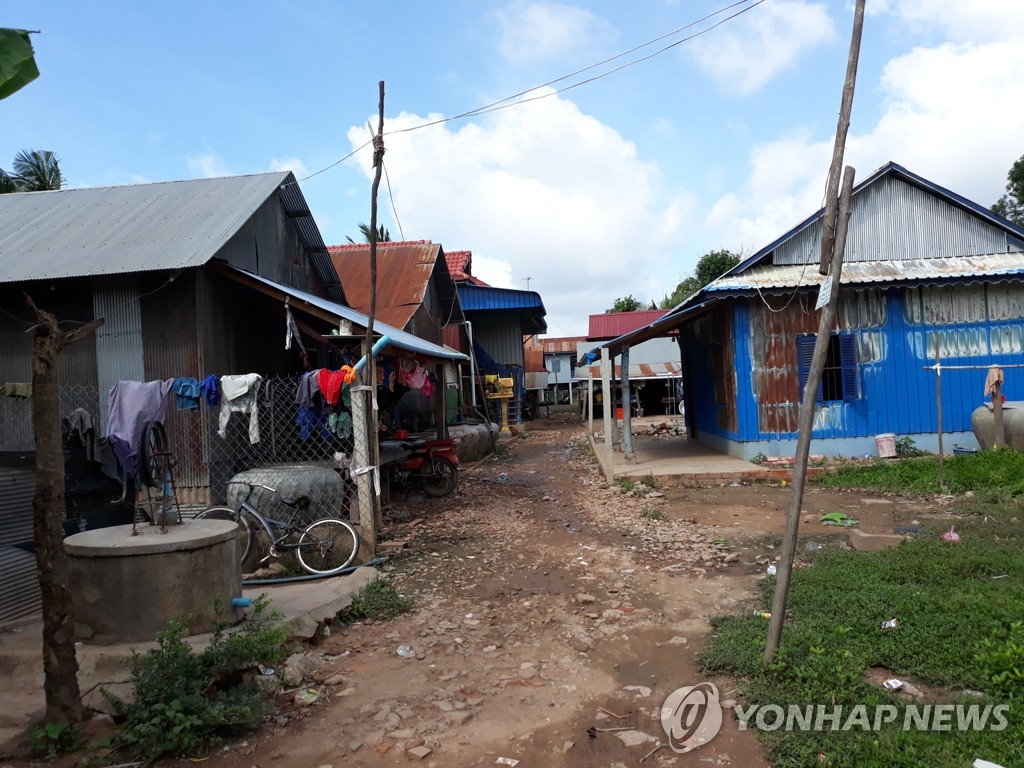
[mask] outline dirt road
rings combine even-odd
[[[758,486],[717,489],[661,488],[635,496],[606,486],[588,455],[579,421],[565,415],[535,421],[506,454],[465,471],[457,494],[444,499],[398,498],[388,536],[410,541],[387,569],[397,589],[417,600],[415,610],[391,621],[338,627],[307,654],[317,680],[329,680],[330,697],[306,708],[288,706],[272,726],[215,754],[207,765],[301,768],[320,766],[492,766],[502,757],[520,761],[519,766],[633,766],[667,740],[659,719],[660,705],[673,689],[703,681],[695,660],[710,631],[709,615],[753,607],[754,586],[777,540],[789,491]],[[753,733],[739,731],[729,716],[715,740],[685,755],[664,747],[643,761],[653,766],[768,765]],[[889,501],[813,492],[808,495],[808,513],[856,507],[865,524],[882,529],[921,511]],[[724,699],[730,696],[730,682],[716,679]],[[811,537],[836,535],[827,529],[810,530]]]

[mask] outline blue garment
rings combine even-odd
[[[108,397],[108,421],[107,434],[123,469],[132,476],[138,476],[138,449],[143,425],[148,421],[164,421],[173,380],[169,379],[164,381],[139,382],[131,381],[120,381],[111,388]]]
[[[331,436],[328,427],[328,418],[322,409],[308,406],[300,406],[296,418],[296,423],[300,428],[300,438],[307,441],[314,432],[319,431],[321,437],[327,439]]]
[[[201,392],[199,380],[193,377],[182,377],[174,380],[172,391],[173,391],[176,397],[176,409],[180,411],[183,410],[199,410]]]
[[[211,374],[206,377],[200,384],[201,395],[209,407],[216,407],[220,402],[219,380],[216,375]]]

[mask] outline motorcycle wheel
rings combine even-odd
[[[450,460],[442,456],[435,456],[432,460],[432,466],[424,463],[419,476],[424,490],[429,495],[435,497],[442,497],[452,492],[457,487],[457,468]]]

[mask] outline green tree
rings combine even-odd
[[[59,167],[59,159],[54,152],[46,150],[22,150],[15,156],[12,166],[12,172],[0,171],[0,192],[20,192],[58,190],[66,186],[66,180]]]
[[[1019,225],[1024,226],[1024,155],[1011,165],[1011,167],[1007,175],[1006,191],[991,208],[993,212]]]
[[[364,223],[359,223],[358,228],[363,237],[365,242],[369,243],[375,240],[378,242],[387,242],[391,241],[390,233],[383,225],[379,225],[377,233],[373,233],[368,225]],[[355,243],[351,236],[346,236],[346,240],[350,243]]]
[[[665,296],[661,303],[661,308],[670,310],[737,265],[742,258],[726,249],[720,249],[706,253],[698,260],[693,274],[683,277],[671,294]]]
[[[611,308],[606,310],[606,313],[617,313],[637,311],[644,309],[644,303],[629,294],[628,296],[616,299]]]
[[[35,62],[33,50],[29,36],[30,32],[25,30],[5,28],[0,28],[0,100],[8,97],[39,76],[39,71]]]

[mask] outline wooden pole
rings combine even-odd
[[[940,491],[945,491],[944,455],[943,442],[943,411],[941,393],[941,354],[940,345],[941,341],[939,331],[934,331],[936,362],[935,366],[936,376],[937,427],[938,435],[938,453],[939,481]]]
[[[605,470],[606,480],[610,485],[614,480],[613,430],[614,426],[612,410],[615,399],[611,384],[611,366],[607,347],[601,347],[601,356],[602,398],[602,410],[604,433],[604,442]]]
[[[594,384],[592,372],[591,371],[588,381],[587,412],[589,434],[593,439],[594,427],[593,423],[594,419],[593,399],[594,400]]]
[[[855,8],[854,24],[837,128],[832,159],[827,183],[825,216],[822,231],[822,246],[819,264],[819,272],[823,275],[827,275],[834,246],[836,227],[839,182],[845,147],[849,127],[856,81],[865,9],[865,0],[857,0]]]
[[[777,579],[764,658],[765,666],[772,663],[781,638],[796,547],[809,452],[816,407],[817,394],[826,360],[828,346],[837,311],[843,256],[850,213],[850,201],[854,177],[854,168],[847,167],[844,174],[837,221],[838,225],[829,278],[833,281],[831,296],[821,311],[816,341],[799,414],[799,432],[792,478],[792,489],[781,553],[777,571]]]
[[[623,443],[626,462],[635,462],[635,456],[633,447],[632,434],[631,398],[629,378],[629,346],[625,345],[621,354],[621,389],[623,405]]]
[[[992,399],[994,423],[994,448],[1000,448],[1004,445],[1005,439],[1003,416],[1003,409],[1001,388],[1001,384],[998,380],[994,382],[991,395]]]
[[[370,397],[368,411],[368,419],[370,459],[373,466],[380,468],[380,449],[378,437],[378,426],[379,420],[376,395],[376,363],[370,357],[374,341],[374,328],[377,298],[377,242],[378,236],[377,225],[378,193],[383,167],[384,146],[383,135],[385,84],[382,79],[379,83],[379,113],[378,130],[373,139],[373,165],[375,172],[371,190],[370,241],[370,299],[366,337],[364,341],[364,356],[367,360],[367,382],[370,388]],[[374,521],[373,541],[376,542],[377,533],[383,526],[381,501],[378,495],[373,493]]]

